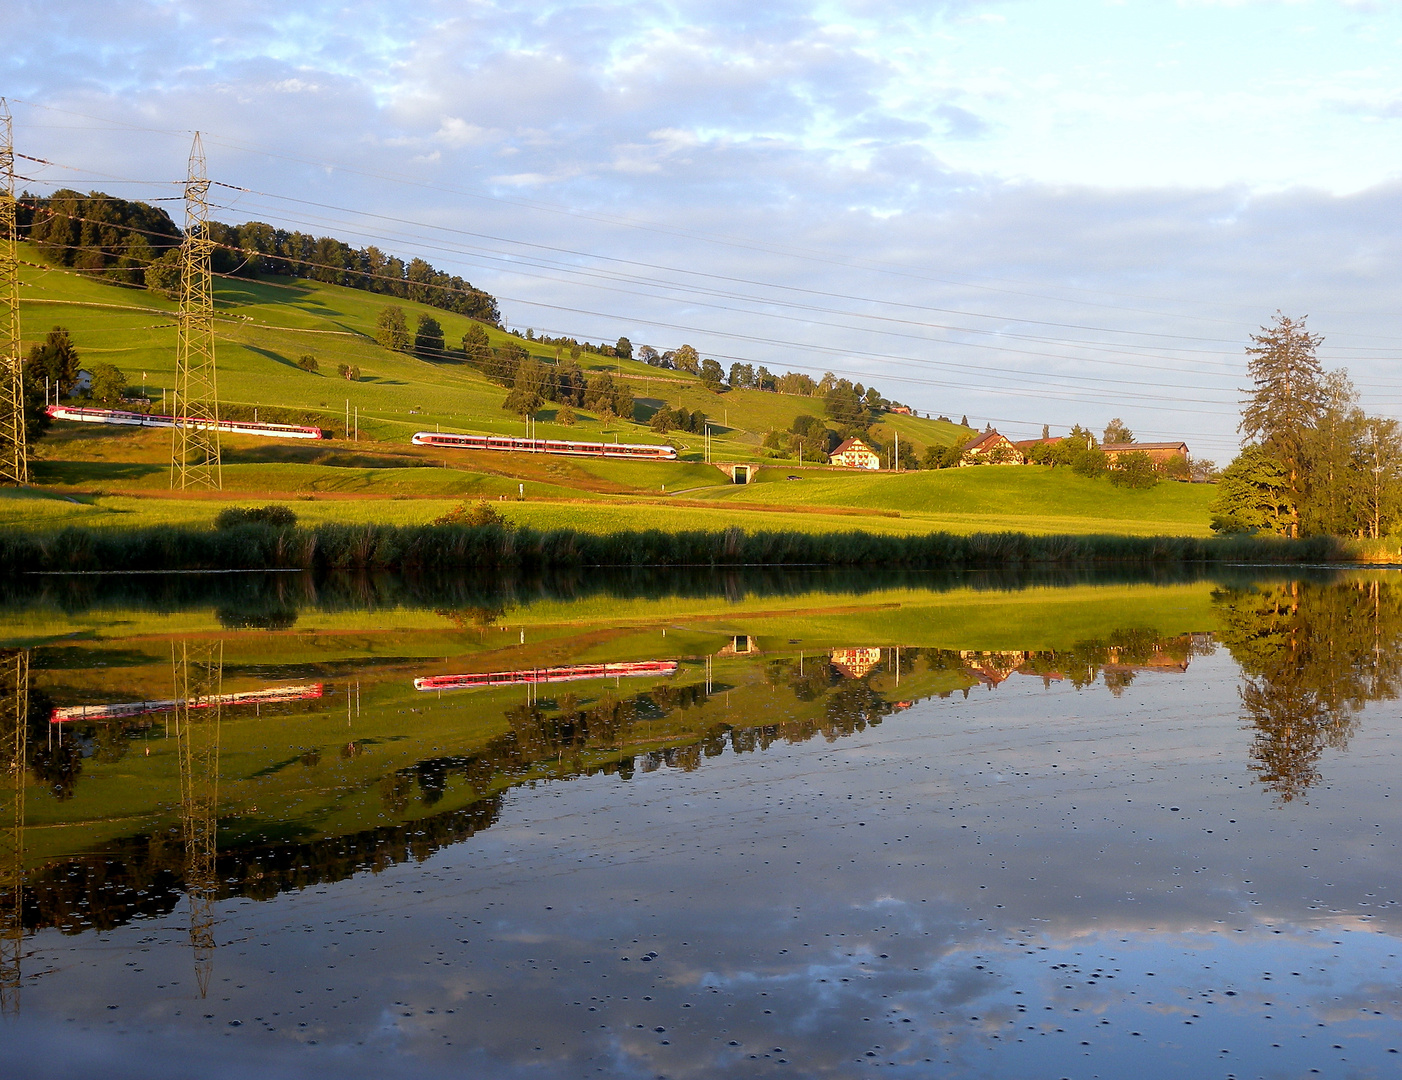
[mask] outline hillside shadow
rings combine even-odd
[[[282,304],[294,300],[302,300],[311,294],[311,289],[299,279],[287,278],[263,279],[225,279],[219,281],[215,289],[215,303],[231,306],[266,304]]]
[[[83,483],[139,480],[165,474],[169,468],[169,464],[96,461],[66,461],[45,460],[31,462],[31,471],[36,483],[79,484]]]
[[[299,464],[341,468],[366,468],[371,469],[435,467],[436,463],[417,455],[361,452],[328,448],[312,443],[308,444],[261,444],[243,447],[225,447],[222,455],[225,464]]]
[[[245,345],[244,348],[250,351],[281,365],[295,369],[300,370],[294,361],[287,357],[273,350],[251,345]]]

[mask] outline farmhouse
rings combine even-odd
[[[1064,441],[1064,437],[1053,437],[1014,441],[1013,446],[1026,457],[1035,447],[1043,445],[1053,447]]]
[[[961,451],[963,458],[961,464],[1007,463],[1024,464],[1025,460],[1024,456],[1012,442],[995,430],[991,430],[977,436],[962,446]]]
[[[858,438],[849,438],[836,447],[829,456],[833,464],[846,467],[876,470],[880,468],[880,458],[874,451]]]
[[[1162,442],[1160,443],[1109,443],[1101,445],[1101,450],[1106,456],[1110,467],[1114,468],[1120,455],[1133,452],[1144,452],[1156,466],[1163,466],[1177,458],[1187,459],[1189,451],[1185,442]]]

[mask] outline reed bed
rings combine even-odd
[[[1194,564],[1333,564],[1357,561],[1363,553],[1349,541],[1324,536],[1293,541],[1270,537],[1131,537],[1096,535],[1032,535],[1016,532],[906,536],[848,532],[817,534],[781,531],[648,531],[596,534],[567,529],[541,531],[503,526],[332,524],[297,527],[251,522],[230,528],[208,530],[163,526],[128,529],[66,529],[50,532],[0,530],[0,575],[48,572],[181,571],[203,570],[424,571],[474,568],[531,570],[554,567],[667,567],[816,566],[885,569],[990,569],[1032,567],[1115,566],[1155,567]]]

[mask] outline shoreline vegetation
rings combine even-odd
[[[422,525],[297,525],[255,520],[211,530],[164,526],[95,529],[70,527],[52,531],[0,529],[0,577],[49,572],[272,570],[358,570],[430,571],[481,568],[535,569],[557,567],[819,567],[937,569],[1104,566],[1377,564],[1402,562],[1394,545],[1321,536],[1302,539],[1241,535],[1211,538],[1175,536],[1039,535],[1012,532],[902,536],[849,531],[817,534],[786,531],[680,531],[660,530],[596,533],[567,529],[537,530],[494,523],[450,522]]]

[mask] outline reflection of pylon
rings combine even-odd
[[[0,1013],[11,1014],[18,1011],[19,1004],[22,944],[23,852],[29,657],[27,651],[17,651],[3,659],[3,699],[0,703],[0,761],[3,808],[0,812]]]
[[[213,908],[217,882],[215,870],[220,731],[220,701],[222,678],[222,642],[179,642],[173,649],[177,737],[180,772],[181,808],[186,860],[186,893],[190,908],[190,936],[200,997],[207,995],[215,950]]]
[[[0,459],[0,481],[21,484],[28,483],[26,434],[25,427],[18,283],[17,214],[11,116],[4,99],[0,97]]]
[[[174,406],[176,424],[173,434],[171,488],[207,487],[219,490],[222,486],[215,362],[212,268],[213,241],[209,233],[206,164],[200,136],[196,132],[189,162],[189,171],[185,189],[185,234],[181,249],[181,276]]]

